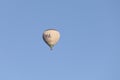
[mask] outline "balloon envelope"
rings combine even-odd
[[[43,34],[43,39],[48,45],[51,49],[52,51],[53,46],[59,41],[60,35],[59,31],[58,31],[54,29],[47,29],[49,30],[45,30]]]

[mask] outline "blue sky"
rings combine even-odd
[[[0,61],[0,80],[120,80],[119,73],[120,75],[120,9],[119,0],[58,0],[60,1],[54,0],[1,0],[0,3]],[[61,38],[58,44],[55,46],[53,51],[50,51],[49,47],[45,44],[42,38],[42,34],[44,30],[48,29],[50,28],[54,28],[60,31],[61,35]]]

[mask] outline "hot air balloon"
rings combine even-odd
[[[58,42],[60,38],[60,34],[58,30],[54,29],[48,29],[44,31],[43,34],[43,39],[45,42],[50,48],[52,51],[53,46]]]

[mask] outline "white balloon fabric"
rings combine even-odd
[[[58,31],[55,29],[47,29],[49,30],[45,30],[43,34],[43,39],[48,45],[51,49],[52,51],[53,46],[58,42],[60,38],[60,34],[59,31]]]

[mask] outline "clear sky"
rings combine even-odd
[[[120,80],[120,0],[0,0],[0,80]],[[44,30],[48,29],[50,28],[54,28],[60,31],[61,35],[61,38],[58,44],[55,46],[53,51],[50,51],[49,47],[45,44],[42,38],[42,34]]]

